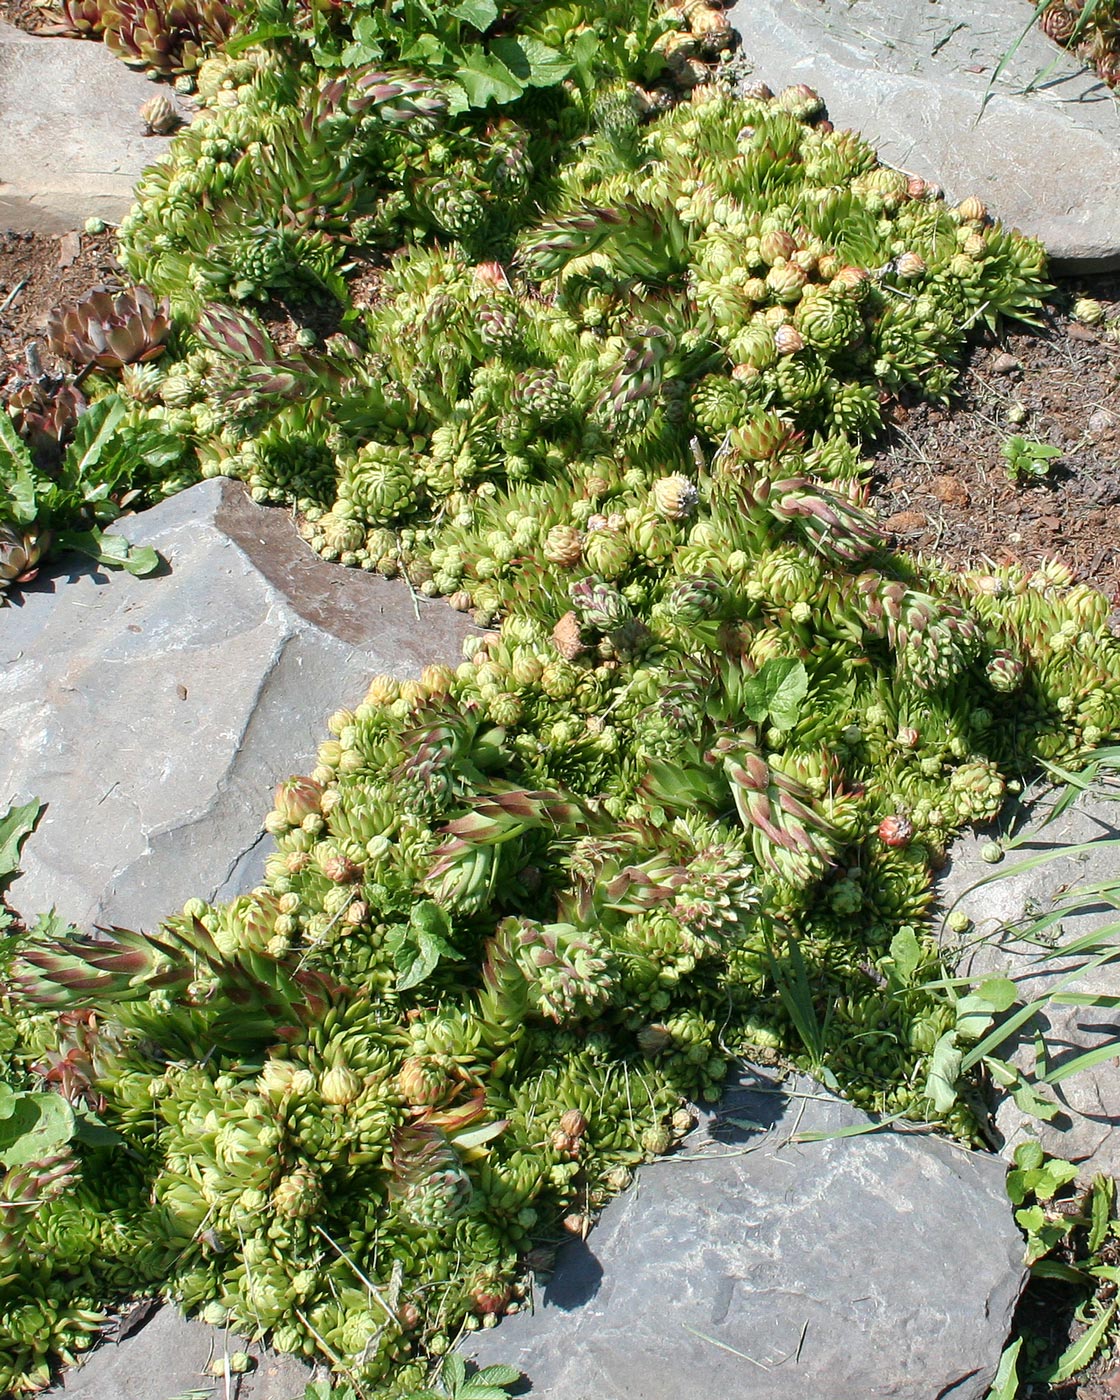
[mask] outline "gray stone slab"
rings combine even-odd
[[[210,1391],[209,1400],[227,1400],[225,1381],[210,1374],[210,1364],[244,1348],[258,1362],[254,1371],[231,1379],[230,1400],[301,1400],[311,1373],[308,1365],[289,1356],[282,1356],[194,1320],[187,1320],[170,1305],[160,1308],[142,1329],[118,1343],[106,1342],[90,1353],[79,1366],[65,1370],[59,1384],[46,1393],[57,1400],[170,1400],[191,1391]]]
[[[165,84],[157,88],[140,72],[127,68],[99,42],[32,36],[0,20],[0,228],[41,233],[59,233],[80,228],[90,216],[117,223],[133,204],[132,190],[140,174],[169,144],[168,137],[145,137],[137,108],[160,90],[171,98],[189,120],[188,106]]]
[[[978,194],[996,216],[1047,243],[1057,270],[1088,271],[1120,267],[1120,105],[1101,82],[1034,29],[994,84],[994,94],[981,116],[983,97],[1002,55],[1020,38],[1029,15],[1021,0],[742,0],[729,12],[757,76],[775,88],[804,82],[820,91],[836,126],[856,128],[878,148],[882,161],[941,184],[951,199]]]
[[[414,602],[407,586],[326,563],[308,550],[285,513],[252,505],[240,483],[211,480],[113,527],[136,542],[154,545],[170,566],[163,577],[134,578],[122,573],[53,564],[0,615],[0,806],[37,797],[48,805],[23,854],[23,873],[9,888],[9,901],[27,918],[50,906],[79,925],[150,926],[191,897],[226,898],[258,882],[269,843],[260,826],[276,782],[311,767],[330,712],[360,699],[372,674],[417,675],[428,662],[457,660],[470,623],[442,602]]]
[[[980,1400],[986,1396],[1024,1279],[1023,1242],[1006,1199],[1003,1164],[932,1136],[888,1131],[805,1143],[796,1136],[869,1121],[858,1111],[803,1078],[782,1087],[766,1073],[751,1070],[688,1142],[688,1153],[641,1168],[635,1186],[611,1203],[586,1241],[567,1243],[533,1313],[520,1313],[471,1338],[466,1350],[484,1364],[506,1361],[529,1374],[533,1396],[562,1400],[911,1400]]]
[[[985,864],[978,853],[987,838],[968,836],[953,846],[951,865],[939,883],[941,901],[969,915],[974,922],[958,965],[962,974],[978,979],[994,975],[1012,977],[1025,1000],[1047,995],[1066,974],[1085,963],[1086,955],[1061,957],[1061,948],[1086,935],[1120,923],[1120,909],[1100,898],[1081,899],[1075,891],[1100,882],[1120,881],[1120,805],[1089,793],[1062,815],[1042,825],[1055,800],[1052,793],[1031,807],[1024,840],[998,867]],[[995,1118],[1008,1157],[1025,1137],[1037,1137],[1049,1153],[1081,1163],[1087,1175],[1097,1170],[1120,1177],[1120,1070],[1114,1057],[1076,1073],[1052,1088],[1061,1113],[1049,1124],[1027,1116],[1007,1097],[999,1103]],[[1006,1055],[1028,1074],[1035,1070],[1035,1034],[1045,1037],[1048,1064],[1056,1069],[1084,1051],[1111,1043],[1120,1059],[1120,1013],[1117,1009],[1049,1004],[1008,1045]],[[1064,990],[1120,997],[1120,962],[1088,971]],[[1022,923],[1063,907],[1071,910],[1046,935],[1053,948],[1017,936]],[[1014,869],[1040,854],[1070,852],[1018,874]],[[975,883],[998,873],[1000,878],[973,890]],[[1120,948],[1120,933],[1113,932],[1108,940]]]

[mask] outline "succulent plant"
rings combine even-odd
[[[96,290],[71,307],[53,309],[47,323],[48,344],[55,353],[80,364],[91,363],[106,369],[118,369],[128,363],[146,363],[164,354],[170,332],[170,321],[166,298],[158,303],[146,286],[138,285],[115,294],[105,290]]]

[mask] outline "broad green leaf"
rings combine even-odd
[[[1059,1105],[1043,1095],[1030,1083],[1024,1081],[1012,1091],[1012,1098],[1017,1107],[1023,1112],[1042,1121],[1051,1121],[1059,1113]]]
[[[1017,986],[1011,979],[1002,977],[994,977],[983,980],[976,989],[976,993],[991,1005],[994,1011],[1001,1013],[1009,1009],[1016,1001],[1019,995]]]
[[[75,426],[73,440],[67,452],[63,471],[78,478],[85,476],[97,465],[128,410],[121,396],[113,394],[92,404],[79,418]]]
[[[554,49],[535,39],[525,36],[503,36],[492,41],[489,47],[492,54],[496,55],[520,81],[528,86],[539,87],[554,86],[565,78],[573,67],[573,62]]]
[[[1084,1270],[1057,1260],[1044,1258],[1037,1261],[1031,1268],[1032,1278],[1050,1278],[1082,1286],[1092,1282],[1092,1276]]]
[[[1018,1337],[1005,1348],[1002,1354],[988,1395],[987,1400],[1015,1400],[1019,1390],[1018,1359],[1024,1338]]]
[[[19,436],[7,411],[0,405],[0,498],[0,512],[16,525],[31,525],[38,515],[38,477],[29,449]]]
[[[16,1094],[14,1103],[6,1102],[4,1107],[12,1109],[0,1121],[0,1163],[10,1168],[36,1161],[49,1155],[71,1140],[75,1126],[73,1110],[62,1096],[52,1092]]]
[[[900,929],[892,939],[890,946],[890,956],[899,981],[903,984],[908,984],[921,962],[922,954],[920,943],[913,928],[908,925]]]
[[[1110,1224],[1115,1198],[1115,1181],[1111,1178],[1099,1174],[1093,1177],[1090,1189],[1089,1205],[1090,1209],[1090,1229],[1087,1241],[1087,1250],[1090,1255],[1095,1255],[1108,1237]]]
[[[491,102],[505,104],[515,101],[523,93],[525,85],[499,59],[488,54],[477,44],[463,50],[460,62],[455,69],[455,81],[465,92],[472,107],[485,107]]]
[[[1041,1167],[1045,1159],[1045,1153],[1040,1143],[1032,1139],[1020,1143],[1015,1150],[1014,1159],[1016,1166],[1026,1170],[1035,1170]]]
[[[122,536],[104,532],[95,528],[84,532],[66,531],[59,535],[58,543],[61,548],[70,548],[108,566],[121,568],[132,575],[143,576],[153,572],[160,566],[160,557],[156,550],[149,546],[133,546]]]
[[[971,1041],[978,1040],[992,1024],[994,1007],[983,997],[975,993],[961,998],[957,1004],[956,1030],[963,1039]]]
[[[961,1072],[962,1053],[956,1043],[955,1031],[944,1033],[937,1042],[931,1056],[925,1092],[932,1102],[936,1111],[940,1113],[948,1112],[956,1102],[958,1096],[957,1085]]]
[[[1052,1366],[1038,1373],[1037,1378],[1053,1386],[1060,1384],[1081,1371],[1093,1361],[1100,1350],[1118,1305],[1115,1299],[1097,1317],[1090,1327],[1067,1348]]]
[[[433,900],[423,900],[411,909],[410,920],[411,926],[420,932],[436,938],[449,939],[451,934],[451,922],[447,911]]]
[[[1057,1191],[1077,1178],[1078,1170],[1074,1164],[1062,1159],[1051,1158],[1039,1169],[1037,1181],[1034,1186],[1035,1195],[1039,1201],[1047,1202],[1051,1200]]]
[[[464,1383],[466,1378],[466,1366],[463,1357],[455,1352],[445,1357],[441,1371],[441,1380],[453,1396]]]
[[[32,799],[23,805],[11,808],[0,820],[0,887],[18,869],[21,844],[34,828],[43,809],[43,804],[36,799]]]
[[[808,676],[803,662],[790,658],[773,658],[763,664],[756,675],[745,682],[743,689],[744,708],[749,718],[756,723],[769,719],[780,728],[787,729],[794,727],[800,718],[801,706],[808,689]]]
[[[463,22],[469,24],[482,33],[491,26],[498,17],[499,9],[493,0],[462,0],[459,4],[451,8],[449,13]]]
[[[512,1366],[501,1364],[495,1364],[480,1369],[472,1380],[477,1383],[493,1386],[500,1386],[504,1388],[514,1384],[522,1378],[522,1372]]]

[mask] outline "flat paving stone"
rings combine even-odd
[[[470,1338],[463,1350],[484,1365],[503,1362],[523,1369],[541,1400],[886,1400],[985,1400],[1025,1278],[1023,1243],[1005,1194],[1003,1162],[926,1134],[885,1130],[843,1137],[835,1133],[871,1120],[801,1076],[783,1084],[766,1072],[748,1068],[687,1142],[685,1153],[641,1167],[634,1186],[610,1203],[587,1239],[562,1245],[556,1270],[534,1307]],[[808,1132],[825,1133],[823,1140],[803,1140]]]
[[[154,85],[143,73],[127,67],[99,42],[32,36],[0,20],[0,228],[50,234],[80,229],[89,217],[117,224],[133,204],[133,189],[143,169],[167,149],[169,138],[144,135],[138,108],[158,91],[168,96],[189,120],[189,109],[167,84]]]
[[[1003,55],[1021,38],[1031,11],[1019,0],[741,0],[728,12],[757,78],[775,88],[803,82],[819,91],[836,126],[857,129],[875,146],[884,162],[942,185],[951,200],[977,194],[997,217],[1046,243],[1056,270],[1090,272],[1120,267],[1120,105],[1103,83],[1033,28],[994,83],[987,106],[984,97]]]
[[[117,1343],[107,1342],[94,1349],[78,1366],[66,1369],[57,1385],[45,1394],[55,1400],[168,1400],[194,1392],[200,1400],[227,1400],[225,1378],[210,1375],[210,1363],[246,1349],[257,1363],[255,1369],[241,1376],[231,1376],[230,1400],[301,1400],[312,1370],[303,1362],[239,1340],[227,1332],[214,1329],[197,1320],[187,1320],[171,1306],[164,1306],[140,1329]]]
[[[1091,968],[1059,988],[1058,983],[1089,961],[1091,953],[1062,955],[1062,948],[1088,935],[1099,934],[1104,943],[1120,948],[1119,896],[1078,895],[1079,890],[1120,881],[1120,792],[1113,784],[1110,799],[1099,792],[1083,794],[1068,810],[1046,823],[1055,793],[1032,805],[1026,820],[1025,839],[996,866],[986,865],[978,854],[988,837],[966,836],[951,849],[951,865],[938,883],[941,903],[965,913],[974,921],[959,959],[959,972],[974,979],[1003,975],[1015,981],[1023,1001],[1047,996],[1049,992],[1096,993],[1120,999],[1120,960]],[[1050,1092],[1060,1110],[1049,1123],[1026,1115],[1009,1096],[999,1100],[994,1119],[1008,1157],[1025,1138],[1037,1138],[1048,1153],[1080,1163],[1086,1177],[1097,1171],[1120,1177],[1120,1018],[1116,1006],[1094,1007],[1048,1003],[997,1053],[1012,1061],[1029,1077],[1036,1068],[1036,1034],[1044,1037],[1047,1068],[1057,1070],[1085,1051],[1112,1045],[1115,1053],[1057,1083]],[[1063,916],[1033,941],[1025,936],[1027,924],[1060,909]],[[1043,856],[1049,859],[1028,869],[1019,868]]]
[[[373,674],[416,676],[428,662],[457,661],[471,623],[442,602],[415,601],[406,585],[326,563],[305,546],[285,512],[254,506],[240,482],[207,481],[113,527],[134,542],[153,545],[168,562],[164,575],[141,578],[85,566],[78,556],[56,562],[0,613],[0,806],[37,797],[48,805],[22,852],[22,873],[9,888],[7,899],[27,919],[52,906],[83,929],[95,924],[151,927],[190,898],[226,899],[258,883],[270,842],[260,827],[277,781],[312,768],[329,713],[360,700]]]

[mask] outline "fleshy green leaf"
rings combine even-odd
[[[0,820],[0,886],[18,869],[20,848],[23,841],[34,828],[44,805],[35,798],[22,805],[11,808]]]
[[[962,1053],[956,1043],[955,1031],[944,1033],[937,1042],[931,1056],[925,1092],[932,1102],[936,1111],[940,1113],[948,1112],[958,1099],[957,1082],[961,1073]]]

